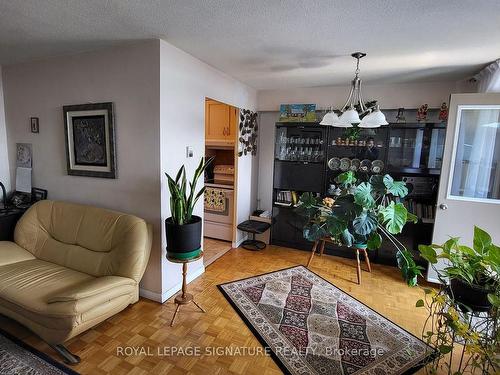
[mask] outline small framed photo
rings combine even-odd
[[[115,150],[115,136],[113,102],[64,106],[63,108],[65,124],[65,138],[67,157],[67,170],[69,175],[85,176],[89,177],[116,178],[117,172]]]
[[[34,133],[39,133],[39,118],[37,117],[31,117],[30,120],[30,124],[31,132]]]
[[[32,198],[32,202],[38,202],[38,201],[47,199],[48,192],[46,191],[48,190],[32,187],[32,192],[31,194]]]

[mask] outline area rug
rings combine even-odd
[[[0,375],[78,375],[78,373],[55,361],[45,354],[40,352],[0,329]]]
[[[419,339],[314,273],[302,266],[290,268],[219,285],[218,287],[270,354],[285,373],[305,375],[320,374],[339,374],[343,375],[358,374],[410,374],[418,370],[433,353],[432,349]]]

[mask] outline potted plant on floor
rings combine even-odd
[[[212,159],[206,160],[202,158],[188,187],[185,167],[181,166],[174,180],[168,173],[166,173],[170,195],[170,204],[171,216],[165,220],[165,224],[167,243],[167,252],[169,257],[182,260],[197,257],[201,252],[202,219],[198,216],[192,214],[198,199],[204,194],[205,188],[204,186],[196,193],[196,187],[198,180],[203,174]]]
[[[417,285],[417,276],[421,274],[422,267],[416,265],[411,254],[394,235],[400,233],[407,222],[417,222],[417,217],[409,212],[399,200],[409,193],[403,181],[396,181],[389,175],[373,175],[366,181],[360,181],[351,170],[341,174],[336,178],[339,188],[336,195],[332,197],[321,198],[311,193],[304,193],[301,197],[299,202],[298,213],[306,217],[306,223],[303,229],[303,235],[307,240],[316,241],[329,236],[336,243],[350,247],[376,249],[380,247],[385,236],[397,249],[396,257],[399,266],[407,283],[412,286]]]
[[[442,285],[440,289],[424,288],[425,298],[417,301],[416,306],[427,309],[428,317],[423,329],[423,337],[426,342],[437,350],[437,356],[426,368],[432,373],[443,372],[457,374],[472,373],[491,374],[500,372],[500,326],[499,321],[500,295],[500,247],[492,243],[491,235],[475,226],[472,248],[459,243],[459,238],[451,238],[442,245],[419,245],[419,251],[435,270]],[[457,342],[463,345],[464,354],[459,353],[459,360],[453,360]],[[436,265],[439,259],[445,259],[448,265],[443,269],[437,269]]]

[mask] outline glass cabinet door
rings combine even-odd
[[[390,169],[405,168],[426,168],[427,166],[422,163],[422,152],[424,137],[424,128],[396,128],[390,130],[388,149],[389,149],[387,162]]]
[[[446,132],[444,127],[437,128],[429,129],[430,135],[430,140],[428,148],[428,152],[426,153],[427,159],[427,168],[432,169],[436,169],[440,170],[442,166],[442,162],[445,142]]]
[[[275,159],[282,161],[290,161],[314,163],[323,163],[325,154],[324,143],[325,129],[315,128],[307,128],[307,126],[282,126],[276,128]]]

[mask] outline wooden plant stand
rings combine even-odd
[[[371,266],[367,251],[365,248],[351,248],[355,250],[357,263],[357,284],[361,284],[361,275],[362,269],[361,269],[359,253],[361,252],[364,254],[364,258],[369,272],[371,273]],[[323,256],[325,244],[327,242],[333,243],[329,238],[323,238],[320,240],[315,241],[306,267],[309,268],[317,249],[319,243],[320,247],[318,254],[319,256]]]
[[[167,255],[167,259],[171,262],[176,263],[182,263],[182,291],[176,296],[174,301],[177,306],[171,321],[170,326],[173,326],[176,317],[180,309],[181,305],[192,303],[197,307],[205,314],[205,311],[194,299],[193,295],[187,292],[187,280],[186,282],[187,274],[187,264],[198,260],[203,257],[203,250],[197,257],[188,259],[182,259],[172,258]]]

